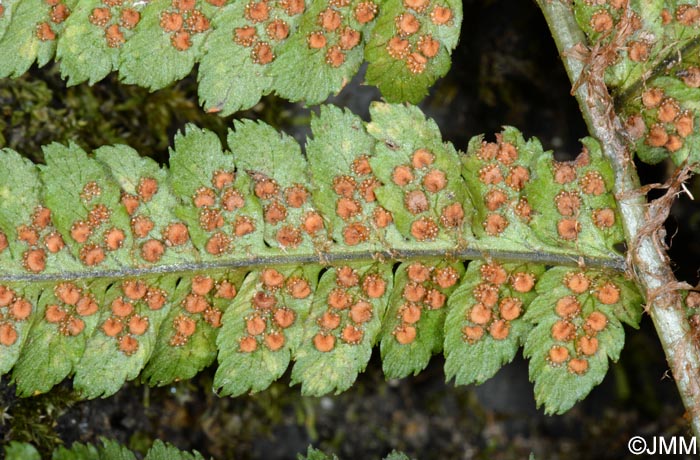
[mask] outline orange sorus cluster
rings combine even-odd
[[[551,168],[554,182],[564,186],[554,197],[554,206],[561,217],[557,223],[557,233],[562,240],[572,241],[576,240],[581,230],[581,225],[579,221],[583,199],[581,195],[599,196],[607,192],[606,184],[601,173],[593,169],[589,169],[584,173],[580,170],[590,165],[590,158],[588,150],[584,147],[575,161],[563,162],[552,161]],[[615,211],[611,208],[599,208],[591,211],[591,217],[595,226],[602,230],[612,227],[616,223]]]
[[[329,352],[334,349],[338,338],[348,345],[356,345],[361,343],[364,337],[364,325],[374,317],[374,308],[371,299],[378,299],[386,293],[387,283],[379,273],[368,273],[362,276],[354,269],[348,266],[335,268],[336,282],[337,287],[331,290],[327,297],[327,309],[316,319],[320,330],[313,336],[313,345],[319,352]]]
[[[141,280],[125,280],[121,286],[123,296],[116,297],[111,304],[111,316],[105,320],[101,327],[104,334],[117,340],[118,349],[127,356],[135,354],[139,347],[138,337],[142,335],[149,329],[150,323],[148,316],[136,313],[139,302],[143,302],[150,310],[159,310],[164,306],[168,294],[162,289],[150,286]]]
[[[131,6],[136,2],[127,0],[124,6],[125,0],[102,0],[102,5],[93,9],[88,19],[93,24],[104,29],[106,42],[109,47],[114,48],[121,47],[125,41],[124,30],[133,30],[139,22],[141,18],[139,11]]]
[[[636,139],[643,138],[646,132],[645,142],[649,147],[664,148],[672,154],[682,148],[686,138],[695,132],[694,120],[695,114],[690,110],[683,109],[680,102],[674,98],[667,96],[662,88],[650,87],[642,93],[642,105],[647,117],[651,119],[651,125],[648,129],[645,121],[641,114],[633,114],[628,118],[626,123],[629,134]],[[693,88],[700,87],[700,67],[690,66],[678,72],[678,74],[687,86]]]
[[[359,45],[362,38],[362,31],[352,28],[349,24],[351,17],[362,26],[374,20],[378,10],[377,4],[372,1],[365,1],[357,3],[350,0],[329,0],[327,8],[320,12],[317,17],[316,23],[318,27],[307,35],[307,44],[310,49],[317,50],[324,53],[326,63],[333,68],[339,68],[346,60],[346,53]]]
[[[263,65],[268,64],[275,59],[274,47],[286,40],[290,34],[290,26],[288,22],[278,17],[279,14],[285,14],[290,17],[302,14],[305,9],[305,0],[284,0],[275,2],[266,0],[251,1],[245,6],[244,15],[249,24],[235,29],[233,35],[233,42],[245,47],[251,47],[251,59],[257,64]]]
[[[176,347],[186,345],[196,330],[198,321],[197,315],[201,316],[202,320],[214,328],[221,327],[222,311],[212,304],[213,299],[222,299],[231,300],[236,296],[237,292],[236,286],[226,278],[216,281],[211,277],[203,275],[198,275],[193,278],[190,292],[182,302],[182,306],[187,313],[180,314],[173,321],[173,328],[174,332],[170,340],[170,345]]]
[[[67,282],[57,284],[54,289],[54,294],[57,300],[57,303],[50,302],[46,307],[44,316],[47,322],[57,324],[59,333],[66,336],[77,336],[83,331],[85,324],[81,317],[90,316],[98,312],[98,305],[90,292],[85,292],[72,283]]]
[[[30,223],[19,225],[16,229],[17,241],[25,244],[29,247],[23,254],[23,265],[26,270],[35,273],[41,273],[46,267],[47,251],[50,253],[56,253],[63,249],[65,245],[62,236],[56,230],[52,224],[51,215],[51,211],[46,207],[39,205],[34,209]],[[0,231],[0,254],[7,248],[9,243],[5,234]]]
[[[160,26],[164,32],[169,33],[172,46],[179,51],[187,51],[192,45],[192,36],[196,34],[203,33],[209,30],[211,26],[209,18],[204,15],[200,9],[195,8],[196,4],[196,0],[172,0],[171,7],[161,13],[160,20]],[[213,6],[222,7],[226,2],[226,0],[205,0]]]
[[[521,271],[510,274],[500,265],[495,263],[481,265],[480,269],[482,282],[473,288],[472,293],[476,303],[467,309],[465,316],[468,324],[462,328],[463,340],[471,344],[475,343],[483,338],[486,332],[495,340],[504,340],[508,338],[510,331],[510,322],[520,318],[524,312],[523,301],[517,296],[512,295],[502,296],[502,290],[512,290],[523,295],[533,290],[536,282],[536,277],[533,273]]]
[[[7,286],[0,285],[0,345],[8,347],[14,344],[18,338],[18,333],[15,327],[14,323],[27,320],[32,311],[33,307],[31,303],[25,298],[16,294],[16,292]]]
[[[238,215],[232,223],[233,231],[231,235],[227,235],[222,229],[232,215],[234,213],[245,205],[245,195],[233,186],[235,179],[235,173],[231,171],[217,170],[212,175],[212,187],[199,187],[191,198],[195,207],[200,209],[199,222],[201,228],[211,234],[205,246],[205,250],[211,255],[221,255],[233,249],[232,243],[235,238],[239,238],[253,232],[256,227],[255,220],[248,216]]]
[[[396,35],[389,40],[386,47],[387,51],[392,58],[405,61],[407,67],[412,74],[420,74],[424,72],[430,60],[438,54],[441,45],[439,40],[428,33],[421,33],[428,20],[437,26],[448,26],[453,24],[454,13],[450,7],[438,5],[435,0],[404,0],[403,4],[406,11],[395,17],[395,29]]]
[[[303,242],[303,232],[313,237],[319,233],[324,227],[323,219],[319,213],[313,210],[309,211],[303,216],[300,226],[296,226],[288,223],[288,208],[301,208],[305,206],[310,197],[310,193],[303,184],[293,184],[282,191],[277,181],[259,172],[253,175],[255,195],[261,200],[264,206],[264,219],[267,225],[274,226],[281,226],[277,229],[275,237],[282,248],[296,248]]]
[[[483,142],[475,156],[485,164],[478,170],[478,180],[488,188],[483,198],[484,204],[489,212],[482,224],[487,236],[498,236],[507,228],[510,223],[505,215],[505,211],[511,208],[515,214],[525,222],[529,222],[531,215],[531,207],[525,197],[520,197],[519,193],[530,180],[530,171],[528,167],[518,164],[519,154],[517,147],[511,143],[504,140],[502,134],[496,134],[496,143]]]
[[[416,338],[418,332],[416,328],[424,310],[439,310],[445,305],[446,296],[441,290],[447,289],[455,285],[459,279],[459,273],[451,266],[440,268],[429,266],[416,261],[407,267],[408,280],[403,290],[403,298],[405,302],[398,310],[399,323],[392,332],[397,342],[403,345],[412,343]]]
[[[38,23],[36,27],[36,36],[42,41],[51,41],[56,39],[56,32],[51,24],[56,25],[63,23],[69,16],[71,12],[69,8],[60,0],[44,0],[45,3],[50,6],[49,15],[49,20]]]
[[[296,311],[284,304],[284,297],[288,295],[295,299],[304,299],[311,295],[311,288],[307,280],[298,276],[285,277],[281,272],[271,268],[266,268],[260,274],[260,286],[251,299],[252,313],[245,318],[245,334],[239,341],[239,351],[245,353],[255,352],[262,343],[271,351],[277,351],[283,348],[286,342],[285,330],[293,325],[297,319]]]
[[[412,153],[410,164],[402,164],[395,167],[392,173],[392,182],[404,190],[404,206],[409,213],[415,216],[423,215],[411,223],[410,233],[417,241],[434,240],[440,232],[440,228],[433,218],[425,215],[430,212],[430,203],[435,201],[432,197],[444,190],[447,185],[447,176],[444,170],[432,166],[435,161],[435,154],[427,148],[419,148]],[[461,203],[456,201],[443,207],[440,211],[440,224],[447,229],[456,229],[460,227],[464,219],[465,214]]]
[[[568,371],[575,374],[585,374],[588,370],[589,365],[588,358],[596,354],[599,344],[596,335],[607,327],[608,319],[605,313],[597,310],[592,311],[584,317],[581,304],[577,296],[590,292],[593,281],[583,272],[571,271],[563,279],[563,284],[574,294],[564,296],[557,300],[554,306],[554,311],[560,319],[551,326],[551,337],[555,344],[551,346],[547,356],[548,363],[555,368],[566,364]],[[620,299],[620,288],[612,282],[607,280],[603,280],[592,291],[599,302],[605,305],[611,305],[617,303]]]
[[[367,155],[363,154],[356,157],[352,164],[351,174],[335,176],[332,180],[332,188],[338,197],[336,201],[336,214],[348,224],[342,230],[344,243],[351,246],[359,244],[368,240],[370,236],[370,226],[381,230],[393,222],[391,213],[376,203],[375,188],[381,185],[373,173]],[[372,213],[372,221],[369,223],[365,221],[366,217],[363,211],[363,203],[374,209]]]

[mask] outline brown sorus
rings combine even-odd
[[[335,344],[335,337],[332,335],[319,333],[314,336],[313,342],[314,346],[318,351],[323,352],[330,352],[334,348]]]
[[[393,330],[393,335],[400,344],[404,345],[412,343],[415,339],[417,334],[417,330],[414,326],[406,325],[402,324]]]
[[[134,311],[134,307],[132,303],[124,300],[122,297],[118,297],[112,301],[111,305],[111,309],[113,314],[119,317],[125,317],[131,315]]]
[[[581,310],[581,306],[576,297],[571,295],[560,298],[555,305],[555,311],[557,315],[563,318],[570,318],[574,316],[579,314]]]
[[[280,349],[284,346],[286,340],[284,335],[279,332],[271,332],[273,333],[266,334],[264,338],[264,342],[267,347],[272,351],[276,351]]]
[[[46,266],[46,252],[42,249],[33,249],[28,251],[24,252],[23,257],[23,265],[25,269],[34,273],[38,273],[43,271]]]

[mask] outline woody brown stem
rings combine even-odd
[[[676,287],[682,286],[675,278],[659,232],[646,230],[651,222],[663,221],[668,211],[669,202],[661,206],[653,202],[648,204],[643,194],[635,192],[640,188],[639,179],[623,136],[622,124],[614,111],[613,100],[603,82],[605,65],[596,65],[594,52],[584,61],[571,52],[586,43],[586,38],[576,23],[571,5],[567,2],[556,0],[537,0],[552,33],[568,75],[572,82],[578,82],[581,75],[586,75],[576,89],[575,95],[590,133],[602,143],[604,153],[612,163],[616,177],[615,189],[626,237],[629,244],[629,271],[635,278],[647,301],[647,307],[654,324],[689,417],[693,433],[700,437],[700,353],[692,338],[689,324],[685,317],[681,296]]]

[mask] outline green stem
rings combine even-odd
[[[0,274],[0,282],[45,282],[72,281],[81,279],[141,277],[150,275],[187,273],[239,268],[255,269],[273,265],[329,264],[334,262],[399,260],[403,261],[430,258],[449,258],[457,260],[491,259],[503,262],[514,262],[535,263],[547,265],[584,266],[590,268],[603,268],[621,272],[627,269],[623,258],[613,255],[609,258],[589,257],[542,252],[490,251],[470,248],[455,251],[443,250],[400,250],[376,252],[340,252],[311,254],[264,256],[218,262],[199,262],[174,264],[143,268],[127,268],[111,270],[51,273],[47,274]]]
[[[588,81],[577,87],[575,95],[590,133],[601,142],[605,154],[612,162],[616,178],[615,190],[623,222],[626,238],[630,246],[630,259],[633,263],[630,270],[635,276],[640,287],[646,292],[647,306],[690,419],[693,433],[700,437],[700,352],[695,344],[685,315],[681,295],[673,287],[678,285],[664,250],[654,241],[654,236],[643,230],[664,211],[649,205],[642,194],[635,193],[641,185],[622,135],[622,124],[614,112],[612,99],[606,91],[607,98],[593,97],[589,94]],[[585,36],[577,25],[570,4],[557,0],[537,0],[552,33],[570,80],[575,83],[584,70],[585,63],[564,52],[579,44],[586,44]],[[605,66],[591,69],[590,80],[602,85]],[[664,294],[651,295],[660,292]]]

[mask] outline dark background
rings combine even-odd
[[[144,452],[156,438],[221,458],[256,459],[292,459],[310,444],[346,459],[378,459],[397,448],[418,459],[523,459],[533,452],[538,459],[610,459],[633,458],[626,449],[631,436],[688,435],[683,408],[649,317],[645,317],[639,332],[627,328],[627,342],[619,363],[612,364],[605,381],[564,416],[547,416],[535,406],[526,363],[520,355],[483,386],[456,387],[444,381],[443,359],[435,356],[427,370],[412,378],[387,382],[382,375],[378,349],[352,389],[340,395],[321,398],[301,398],[298,387],[289,387],[288,374],[259,395],[235,398],[217,398],[210,389],[214,369],[208,369],[193,380],[162,388],[149,388],[136,383],[128,383],[117,395],[103,400],[78,401],[66,381],[48,395],[19,400],[5,377],[0,383],[0,443],[11,440],[32,441],[46,453],[60,443],[95,442],[102,435]],[[465,19],[450,73],[435,86],[420,107],[440,125],[444,137],[464,151],[471,136],[485,132],[490,139],[504,124],[518,127],[527,137],[536,136],[561,159],[571,158],[581,149],[577,140],[587,134],[548,29],[533,1],[464,1]],[[115,142],[125,143],[164,162],[174,134],[189,122],[215,130],[223,138],[232,121],[203,113],[197,103],[195,74],[156,94],[118,83],[114,75],[94,86],[66,87],[54,66],[33,70],[20,79],[0,81],[0,147],[11,147],[40,162],[40,145],[73,140],[88,149]],[[697,284],[698,244],[693,236],[700,230],[700,215],[690,198],[681,197],[668,224],[668,234],[673,236],[671,253],[680,278]],[[270,96],[236,118],[259,118],[303,140],[308,132],[309,110]],[[367,119],[369,101],[381,99],[375,88],[360,86],[361,74],[330,102],[347,107]],[[663,181],[668,170],[664,165],[640,168],[644,183]],[[694,182],[690,190],[700,192]]]

